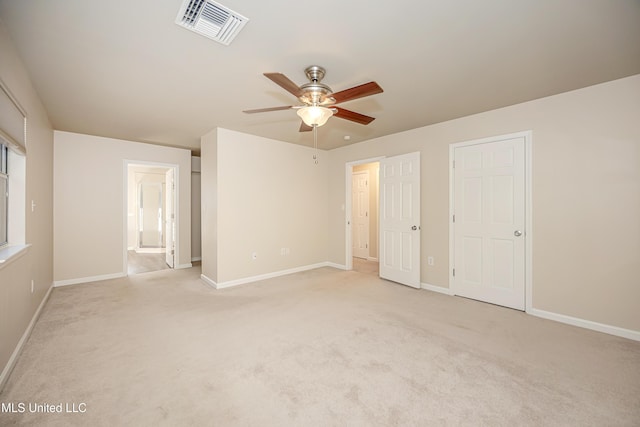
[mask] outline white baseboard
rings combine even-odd
[[[338,269],[343,270],[347,270],[346,265],[334,263],[332,262],[326,262],[324,266]]]
[[[378,258],[372,257],[368,257],[367,260],[368,261],[378,262]]]
[[[433,285],[425,283],[421,283],[421,289],[423,289],[435,292],[441,293],[447,295],[452,296],[454,295],[453,291],[449,288],[445,288],[440,286]]]
[[[569,316],[555,313],[533,308],[532,308],[526,312],[534,316],[567,324],[584,328],[617,336],[637,341],[640,341],[640,331],[636,331],[618,327]]]
[[[542,310],[534,308],[531,308],[525,313],[538,317],[592,330],[637,341],[640,341],[640,331],[636,331],[600,323]],[[454,294],[451,289],[425,283],[421,283],[421,288],[424,289],[437,292],[444,294],[453,296]]]
[[[54,286],[52,284],[38,307],[25,331],[0,375],[0,392],[2,391],[16,363],[18,358],[34,327],[36,322],[40,315],[43,308],[48,300]]]
[[[218,289],[217,286],[216,282],[211,279],[205,275],[203,274],[201,274],[201,280],[202,280],[208,285],[214,288],[214,289]]]
[[[192,257],[191,260],[192,262],[201,261],[202,259],[202,257],[200,256],[196,257]]]
[[[191,262],[186,264],[178,264],[174,266],[174,269],[182,269],[191,268],[192,266]]]
[[[57,287],[85,283],[113,279],[125,277],[128,275],[121,272],[120,273],[116,273],[104,275],[94,276],[74,279],[70,279],[54,281],[52,286]]]
[[[268,279],[305,271],[311,270],[323,267],[330,267],[344,270],[345,266],[328,262],[323,262],[321,263],[313,264],[275,272],[254,276],[217,283],[203,274],[201,275],[201,279],[206,283],[216,289],[221,289]]]

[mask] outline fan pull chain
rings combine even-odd
[[[314,151],[313,158],[316,165],[318,164],[318,157],[317,138],[317,125],[313,125],[314,146]]]

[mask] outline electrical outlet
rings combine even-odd
[[[433,266],[434,264],[434,258],[433,256],[429,256],[427,259],[428,264],[429,266]]]

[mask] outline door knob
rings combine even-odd
[[[523,234],[522,233],[520,230],[516,230],[515,232],[514,230],[514,236],[519,237]]]
[[[411,230],[418,230],[418,226],[415,226],[415,225],[411,227]]]

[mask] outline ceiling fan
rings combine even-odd
[[[304,105],[294,106],[284,106],[247,110],[242,111],[249,114],[292,109],[298,109],[297,113],[302,119],[300,132],[310,131],[315,127],[324,125],[329,118],[333,116],[366,125],[372,122],[374,118],[336,106],[337,104],[376,94],[384,92],[382,88],[375,82],[370,82],[334,93],[330,87],[321,82],[327,71],[322,67],[313,64],[305,69],[305,73],[310,82],[299,86],[283,74],[279,73],[264,73],[265,76],[284,89],[295,96]]]

